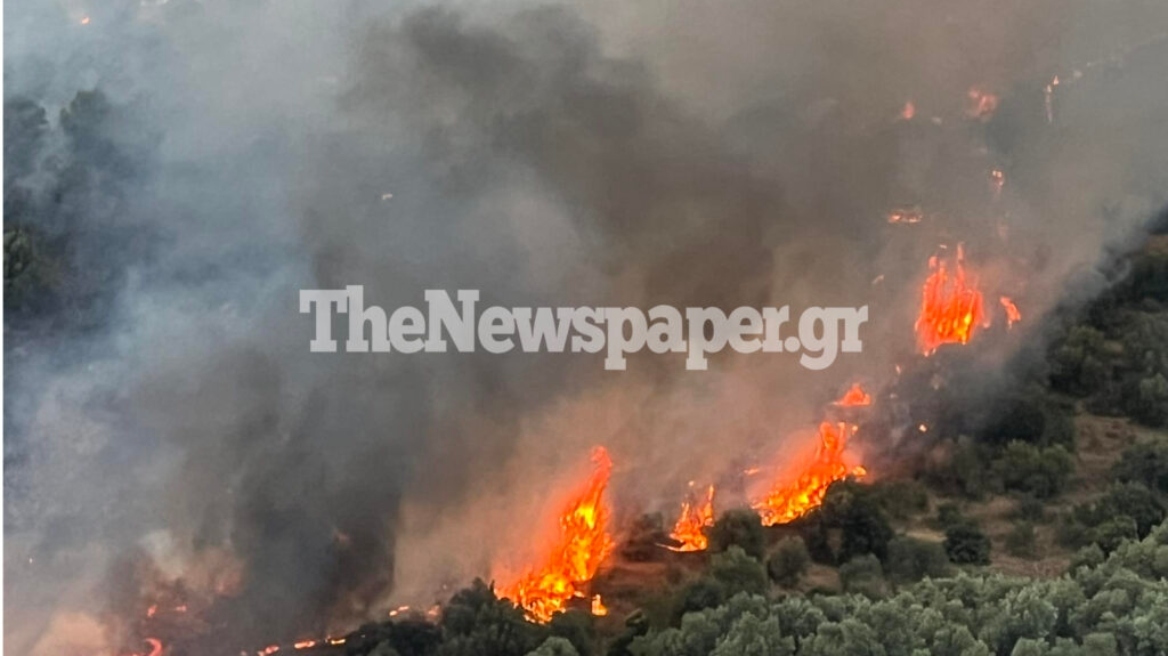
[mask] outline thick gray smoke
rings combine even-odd
[[[1080,276],[1165,201],[1168,6],[1134,0],[1103,16],[1088,0],[994,6],[951,1],[807,2],[509,4],[378,7],[372,2],[176,0],[136,3],[39,0],[6,8],[6,104],[23,98],[47,110],[45,134],[13,152],[6,122],[7,191],[20,188],[40,231],[69,243],[70,283],[101,299],[67,322],[51,308],[7,330],[6,609],[10,649],[42,656],[100,647],[111,637],[91,619],[136,612],[143,559],[167,577],[229,590],[211,628],[237,651],[374,617],[398,600],[430,602],[451,586],[525,561],[550,487],[585,464],[589,445],[607,444],[615,459],[614,490],[626,513],[672,507],[689,479],[709,480],[746,458],[771,458],[787,434],[818,421],[817,408],[854,377],[878,381],[913,350],[912,321],[926,259],[941,245],[963,241],[987,282],[1011,291],[1035,318],[1062,296],[1068,276]],[[514,306],[872,305],[864,355],[812,374],[785,356],[718,357],[707,373],[685,372],[682,356],[633,357],[628,372],[604,372],[599,356],[309,354],[312,319],[298,314],[298,289],[365,285],[368,304],[421,305],[423,289],[481,289],[484,303]],[[970,117],[971,87],[1001,96],[993,116]],[[66,194],[46,180],[77,173],[74,158],[95,169]],[[922,208],[920,225],[889,225],[885,215],[894,208]],[[1000,198],[991,198],[992,169],[1007,176]],[[77,104],[75,93],[95,89],[107,99]],[[1043,88],[1060,75],[1049,116]]]

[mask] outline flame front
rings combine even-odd
[[[769,526],[791,522],[820,505],[831,483],[851,475],[863,476],[866,472],[862,466],[849,466],[844,457],[848,436],[856,428],[842,422],[836,424],[824,422],[819,425],[819,443],[811,460],[801,467],[794,481],[781,480],[776,483],[763,499],[755,503],[753,507],[759,512],[763,524]]]
[[[674,540],[678,542],[679,546],[666,546],[671,550],[681,552],[704,551],[708,546],[708,538],[705,533],[705,529],[714,525],[714,514],[713,503],[715,488],[711,484],[708,488],[704,501],[699,504],[694,504],[688,499],[683,502],[680,516],[677,521],[670,536]]]
[[[963,249],[958,246],[953,273],[950,272],[944,261],[935,256],[929,259],[930,274],[924,283],[921,308],[915,327],[920,351],[927,356],[943,344],[952,343],[967,344],[972,337],[978,325],[984,324],[985,318],[983,294],[976,288],[976,280],[971,276],[967,278],[963,263]]]
[[[562,611],[571,598],[584,595],[577,587],[591,580],[604,560],[613,550],[613,541],[608,531],[610,511],[604,498],[612,467],[611,459],[604,447],[597,447],[593,452],[594,471],[582,492],[575,496],[560,516],[561,537],[542,568],[530,570],[516,582],[504,588],[501,594],[525,609],[529,617],[537,621],[548,622],[555,613]]]

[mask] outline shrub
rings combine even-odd
[[[1074,513],[1067,513],[1060,516],[1056,525],[1056,541],[1060,546],[1070,549],[1077,549],[1091,544],[1090,528],[1077,518]]]
[[[1038,523],[1045,523],[1048,519],[1045,506],[1043,502],[1031,495],[1023,495],[1018,499],[1016,504],[1010,515],[1012,519],[1029,522]]]
[[[579,609],[571,609],[565,612],[554,615],[548,625],[552,636],[566,640],[573,648],[577,656],[591,656],[596,638],[595,629],[595,617],[589,612]]]
[[[785,538],[779,542],[776,549],[768,559],[766,563],[767,573],[773,581],[785,587],[791,587],[797,584],[799,579],[805,574],[811,562],[810,555],[804,541],[798,536]]]
[[[1061,492],[1073,468],[1073,462],[1069,453],[1061,445],[1041,449],[1030,444],[1015,441],[1008,444],[1002,455],[994,464],[994,468],[1000,477],[1005,488],[1029,493],[1040,498],[1050,498]]]
[[[1089,326],[1076,326],[1071,328],[1066,337],[1056,348],[1052,349],[1049,357],[1051,386],[1057,390],[1081,396],[1089,395],[1101,389],[1109,380],[1109,375],[1102,363],[1104,336],[1100,331]]]
[[[1121,515],[1101,523],[1092,529],[1089,534],[1091,541],[1100,547],[1105,554],[1109,554],[1117,548],[1125,541],[1138,539],[1138,532],[1135,520],[1125,515]]]
[[[715,607],[720,605],[727,599],[726,588],[722,583],[710,577],[702,577],[691,583],[680,591],[673,615],[673,621],[678,620],[687,613]]]
[[[1165,519],[1165,508],[1151,491],[1143,485],[1143,483],[1114,484],[1098,503],[1098,513],[1101,519],[1122,516],[1130,517],[1136,524],[1137,536],[1142,538]]]
[[[957,504],[951,502],[947,502],[938,506],[937,512],[936,525],[942,529],[947,529],[953,526],[967,521]]]
[[[879,561],[873,554],[865,554],[852,559],[840,566],[839,573],[842,588],[846,592],[860,593],[871,598],[876,598],[883,595],[884,589],[883,570]]]
[[[1095,567],[1103,563],[1107,556],[1097,544],[1092,543],[1088,546],[1081,549],[1075,554],[1071,561],[1069,568],[1072,571],[1080,567]]]
[[[1149,426],[1162,426],[1168,423],[1168,381],[1162,374],[1158,373],[1153,376],[1140,380],[1136,389],[1136,394],[1129,397],[1131,401],[1128,409],[1134,419]]]
[[[630,526],[628,536],[621,545],[621,554],[625,559],[636,562],[643,562],[657,558],[661,551],[661,544],[669,543],[669,532],[664,529],[664,516],[660,513],[640,515]]]
[[[918,581],[925,577],[944,577],[950,572],[949,560],[941,543],[923,540],[907,536],[898,536],[889,543],[888,556],[886,563],[886,571],[893,580],[902,583]]]
[[[994,450],[991,446],[973,441],[966,437],[961,437],[954,446],[947,461],[943,465],[929,469],[925,473],[926,480],[933,487],[947,494],[959,495],[973,499],[977,499],[995,491],[996,486],[992,476],[988,475],[989,467]]]
[[[1033,525],[1028,522],[1021,522],[1016,524],[1006,538],[1005,543],[1007,552],[1018,557],[1033,558],[1036,554],[1036,538]]]
[[[883,561],[887,555],[887,546],[894,534],[881,506],[872,492],[870,487],[854,481],[848,480],[835,483],[829,489],[816,515],[823,528],[839,529],[841,536],[839,549],[835,556],[837,562],[845,562],[857,556],[870,553]]]
[[[975,523],[965,522],[954,525],[945,531],[944,549],[950,561],[956,564],[988,565],[990,561],[991,544],[989,540]]]
[[[1016,441],[1033,444],[1040,443],[1046,428],[1046,415],[1042,401],[1030,395],[1012,397],[1001,401],[994,410],[991,421],[978,434],[979,441],[994,444],[1001,445]]]
[[[714,555],[711,561],[709,571],[711,576],[724,586],[727,597],[731,597],[741,592],[759,594],[766,591],[768,583],[767,574],[762,564],[756,559],[747,554],[741,547],[734,545],[724,552]]]
[[[886,481],[876,482],[871,485],[872,492],[879,503],[889,516],[899,519],[907,519],[928,510],[928,496],[925,487],[917,481],[905,480],[898,481]]]
[[[747,508],[730,510],[722,515],[709,530],[709,548],[712,553],[723,552],[736,545],[749,556],[762,560],[765,550],[765,537],[760,518],[754,510]]]
[[[1113,468],[1113,473],[1120,482],[1138,482],[1153,490],[1163,493],[1168,493],[1168,439],[1160,437],[1151,440],[1140,442],[1126,449]]]
[[[571,642],[562,637],[555,636],[551,636],[544,641],[541,645],[527,654],[527,656],[581,656]]]

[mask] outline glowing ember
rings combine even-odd
[[[888,223],[893,224],[916,224],[921,222],[923,218],[923,213],[919,207],[913,207],[909,208],[901,208],[895,209],[888,213],[887,218]]]
[[[1001,296],[1000,302],[1006,312],[1008,327],[1010,327],[1022,319],[1022,316],[1015,304],[1009,297]]]
[[[926,355],[933,353],[940,345],[950,343],[966,344],[971,339],[977,326],[985,321],[982,293],[976,289],[976,280],[971,276],[967,279],[963,263],[963,250],[959,244],[953,272],[950,272],[944,261],[934,256],[929,259],[930,274],[924,283],[921,308],[915,327],[920,351]]]
[[[699,505],[687,500],[682,504],[681,514],[674,527],[670,537],[681,545],[676,547],[667,546],[670,550],[682,552],[704,551],[708,546],[708,540],[704,530],[714,524],[713,500],[715,488],[711,485],[707,490],[705,498]]]
[[[571,598],[584,595],[577,587],[592,579],[603,561],[612,551],[613,541],[607,530],[610,512],[603,497],[610,476],[612,465],[609,455],[603,447],[597,447],[593,454],[595,469],[583,490],[572,499],[560,517],[561,538],[542,568],[530,570],[514,584],[503,588],[502,595],[512,600],[527,611],[528,616],[537,621],[546,622],[556,613],[562,611]]]
[[[1054,116],[1053,99],[1054,90],[1060,83],[1060,78],[1056,75],[1053,79],[1044,89],[1044,101],[1046,117],[1048,123],[1053,123]]]
[[[990,179],[991,187],[995,199],[1000,196],[1005,183],[1005,175],[1003,171],[999,169],[993,169],[990,173]]]
[[[998,106],[999,102],[998,96],[976,87],[969,89],[967,96],[966,114],[971,118],[983,121],[987,121],[992,117]]]
[[[825,422],[820,425],[818,436],[820,441],[812,458],[799,469],[799,475],[793,480],[779,480],[764,498],[754,503],[754,507],[759,513],[764,525],[769,526],[791,522],[820,505],[831,483],[851,475],[862,476],[867,472],[860,466],[850,466],[845,459],[844,454],[849,434],[856,428],[843,423],[834,424]]]
[[[128,655],[129,656],[161,656],[164,652],[163,642],[155,638],[147,638],[143,641],[150,647],[150,652],[135,652]]]
[[[832,404],[840,407],[849,407],[868,406],[872,404],[872,399],[870,395],[862,389],[859,383],[854,383],[842,397]]]

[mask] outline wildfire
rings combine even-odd
[[[680,516],[676,523],[670,536],[674,540],[681,544],[677,547],[667,546],[672,551],[683,552],[704,551],[708,546],[708,538],[705,534],[705,529],[713,525],[714,521],[713,501],[715,489],[712,484],[707,490],[705,498],[699,505],[687,500],[683,502]]]
[[[915,104],[911,101],[906,101],[899,115],[900,119],[906,121],[910,121],[915,117],[916,111]]]
[[[929,261],[930,274],[924,283],[921,308],[915,327],[920,351],[926,355],[933,353],[940,345],[948,343],[966,344],[971,339],[977,326],[985,321],[983,294],[976,288],[976,281],[972,276],[967,279],[963,263],[963,249],[959,244],[952,274],[945,263],[936,256],[932,256]]]
[[[973,87],[967,93],[967,99],[966,114],[971,118],[979,120],[984,122],[989,120],[997,109],[1000,101],[998,96],[977,87]]]
[[[1005,310],[1008,324],[1008,327],[1012,327],[1016,323],[1022,319],[1022,315],[1013,301],[1009,297],[1003,296],[999,299],[1001,304]]]
[[[862,466],[850,466],[846,461],[844,454],[850,432],[856,428],[842,422],[836,424],[824,422],[819,425],[819,442],[812,458],[801,467],[799,475],[792,481],[780,481],[767,493],[766,497],[755,503],[754,507],[759,513],[764,525],[769,526],[791,522],[820,505],[830,484],[851,475],[862,476],[867,472]]]
[[[598,446],[592,456],[595,468],[584,489],[572,499],[560,517],[561,538],[542,568],[530,570],[515,583],[503,589],[502,594],[524,608],[529,616],[536,621],[548,622],[555,613],[564,610],[568,601],[574,597],[584,596],[578,586],[591,580],[604,560],[612,551],[613,541],[607,530],[610,512],[604,498],[612,467],[608,451]],[[604,608],[597,596],[593,601],[593,608]]]
[[[840,407],[851,407],[868,406],[872,404],[872,399],[870,395],[862,389],[859,383],[854,383],[842,397],[832,404]]]

